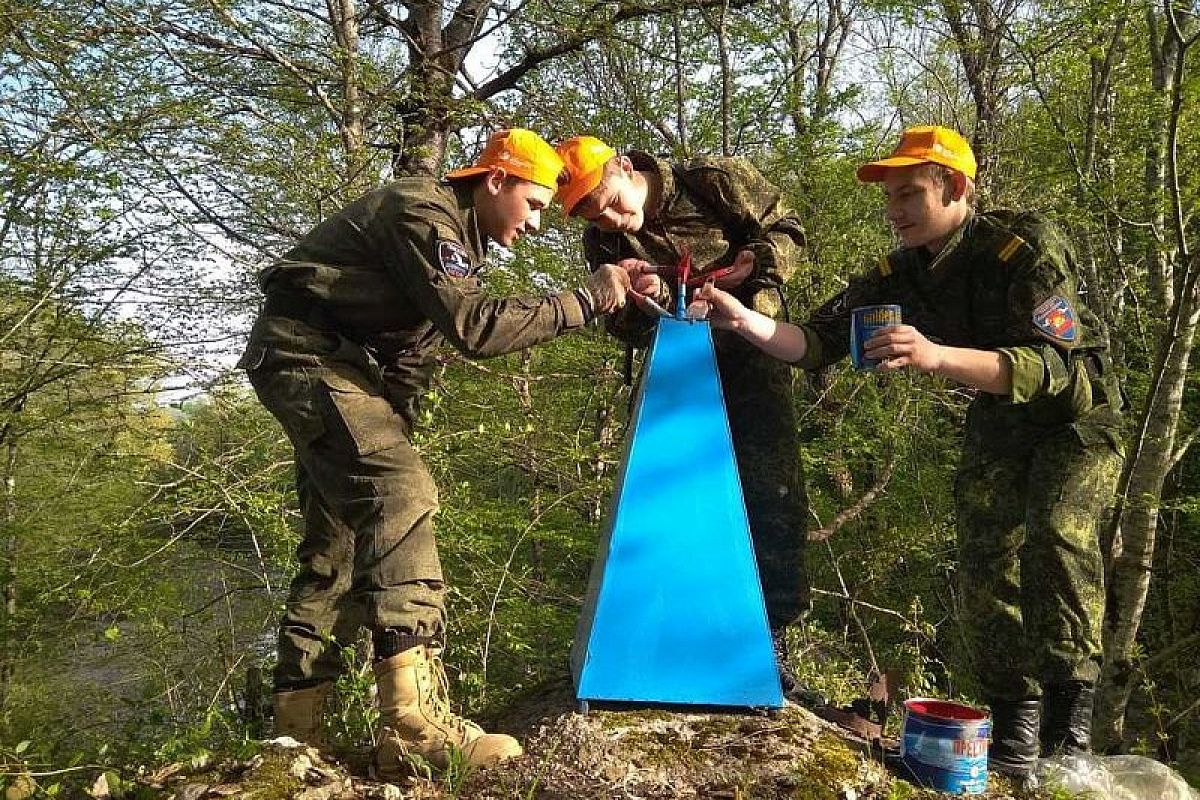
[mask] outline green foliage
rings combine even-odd
[[[594,547],[595,525],[607,495],[610,476],[595,471],[611,464],[612,454],[597,449],[591,432],[601,409],[611,415],[613,373],[603,365],[613,362],[612,344],[600,338],[578,337],[549,344],[527,355],[493,360],[486,365],[452,364],[441,382],[450,389],[431,404],[437,409],[419,443],[441,489],[442,508],[438,518],[440,551],[451,590],[451,638],[447,661],[458,672],[456,697],[470,709],[500,703],[551,676],[565,674],[567,654]],[[450,430],[469,433],[450,437]]]
[[[364,647],[342,646],[341,652],[344,669],[335,684],[335,698],[323,719],[327,736],[340,747],[352,749],[373,747],[375,743],[375,728],[380,714],[374,704],[374,680],[370,659],[363,653]]]
[[[955,548],[952,521],[952,476],[956,461],[955,439],[961,423],[962,399],[948,396],[921,381],[873,376],[869,382],[841,367],[805,414],[805,468],[809,478],[810,503],[819,527],[858,496],[887,480],[879,499],[823,543],[810,543],[808,562],[813,585],[829,593],[815,597],[814,619],[827,630],[840,632],[845,660],[858,664],[858,693],[863,691],[867,646],[881,668],[898,671],[906,694],[961,694],[969,654],[962,652],[956,626]],[[814,658],[823,658],[819,644]]]

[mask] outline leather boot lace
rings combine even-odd
[[[452,712],[449,699],[449,682],[444,663],[438,653],[430,653],[430,671],[433,683],[429,704],[431,717],[426,717],[429,722],[446,731],[447,738],[455,739],[461,745],[472,739],[476,738],[481,731],[474,723]]]

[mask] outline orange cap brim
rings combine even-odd
[[[491,167],[470,166],[456,169],[446,173],[445,178],[448,180],[453,180],[470,177],[487,173],[491,170]]]
[[[882,182],[885,178],[887,171],[891,169],[929,163],[939,163],[930,159],[905,156],[899,156],[868,163],[858,168],[856,175],[859,181],[866,183]]]

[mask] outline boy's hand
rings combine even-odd
[[[640,259],[628,258],[618,262],[617,266],[624,270],[629,275],[631,291],[658,300],[663,291],[663,283],[661,279],[655,272],[655,268],[650,263]]]
[[[715,328],[735,330],[740,326],[746,309],[737,298],[710,282],[703,285],[695,294],[687,312],[689,317],[697,319],[708,318]]]
[[[739,252],[731,266],[733,271],[716,279],[715,283],[718,288],[728,290],[741,285],[753,272],[755,263],[755,256],[753,251],[746,249]]]
[[[588,277],[587,286],[591,296],[594,308],[594,313],[598,315],[609,313],[624,306],[627,293],[630,287],[630,279],[627,271],[615,265],[609,264],[603,264]]]
[[[895,370],[910,367],[924,373],[936,372],[941,366],[944,352],[942,347],[926,338],[919,330],[909,325],[888,326],[880,330],[864,343],[864,354],[869,358],[879,360],[877,369],[886,370]]]

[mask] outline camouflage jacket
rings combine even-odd
[[[739,158],[700,156],[676,165],[635,150],[628,154],[636,169],[656,174],[662,188],[657,206],[645,208],[645,223],[637,233],[607,232],[590,224],[584,234],[585,255],[591,268],[634,256],[659,265],[677,265],[685,247],[692,253],[694,275],[731,265],[739,251],[750,248],[755,254],[754,272],[734,292],[743,302],[774,317],[783,307],[782,286],[795,272],[805,238],[801,222],[782,199],[781,194],[749,161]],[[621,339],[639,345],[646,343],[655,321],[631,305],[608,318],[608,329]]]
[[[267,297],[240,365],[251,370],[266,362],[277,367],[343,361],[381,371],[389,398],[399,409],[428,388],[437,351],[446,340],[470,357],[489,357],[529,347],[586,324],[589,311],[575,291],[542,296],[495,298],[484,294],[479,275],[487,244],[479,233],[470,185],[405,177],[366,194],[312,229],[279,261],[262,270],[258,280]],[[304,322],[310,335],[297,334],[291,319]]]
[[[1038,214],[999,211],[972,215],[934,259],[923,248],[897,249],[878,261],[877,265],[852,279],[846,289],[819,308],[802,327],[809,349],[797,365],[810,370],[832,363],[849,353],[850,311],[859,306],[888,303],[901,304],[904,322],[917,328],[932,341],[947,345],[1002,352],[1012,365],[1012,394],[1001,399],[980,393],[985,402],[1024,405],[1031,421],[1049,424],[1075,421],[1095,412],[1113,423],[1122,403],[1108,357],[1108,334],[1103,324],[1084,302],[1070,245],[1059,229]]]

